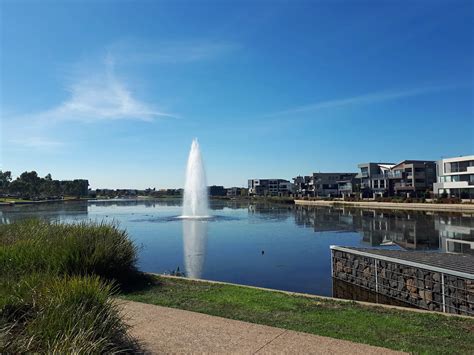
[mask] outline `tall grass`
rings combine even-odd
[[[111,296],[115,293],[116,286],[137,278],[139,274],[136,269],[137,250],[125,231],[119,230],[116,225],[101,223],[82,223],[70,224],[52,223],[36,220],[29,220],[0,226],[0,352],[27,352],[88,353],[109,352],[133,350],[136,346],[132,338],[127,335],[127,327],[122,320],[116,303]]]
[[[114,224],[86,222],[72,224],[50,223],[39,220],[28,220],[0,226],[0,273],[18,276],[25,275],[35,272],[42,272],[57,275],[82,275],[95,274],[107,279],[123,282],[136,274],[136,267],[137,249],[125,231],[121,230]]]

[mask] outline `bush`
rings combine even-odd
[[[29,220],[0,226],[0,274],[26,275],[33,272],[43,272],[55,275],[83,275],[94,274],[104,278],[123,282],[136,273],[137,249],[125,231],[120,230],[113,224],[85,222],[73,224],[51,223],[38,220]]]
[[[22,352],[97,353],[132,350],[136,345],[127,334],[127,327],[122,321],[116,304],[111,297],[117,285],[129,284],[139,280],[141,275],[136,269],[137,249],[125,231],[119,230],[116,225],[101,223],[78,223],[74,224],[50,223],[38,220],[28,220],[0,226],[0,349],[6,352],[18,353]]]
[[[454,197],[445,197],[447,198],[442,197],[435,200],[435,203],[442,204],[458,204],[462,203],[462,200],[460,198]]]
[[[111,297],[113,290],[111,284],[101,281],[98,276],[90,277],[77,276],[49,277],[44,274],[34,274],[24,278],[18,282],[14,280],[2,281],[2,293],[0,297],[0,349],[8,353],[40,352],[71,353],[95,353],[125,351],[131,351],[137,347],[133,339],[127,335],[127,326],[122,322],[117,305]]]

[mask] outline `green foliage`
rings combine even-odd
[[[97,353],[133,350],[136,346],[132,338],[127,335],[127,327],[121,320],[118,307],[111,297],[113,290],[110,284],[103,282],[97,277],[66,276],[62,277],[55,277],[44,274],[32,274],[19,280],[2,280],[0,299],[0,348],[3,352],[12,353],[37,352],[60,353]]]
[[[0,274],[8,274],[20,276],[35,272],[43,272],[55,275],[80,275],[95,274],[107,279],[112,279],[122,282],[136,273],[135,265],[137,257],[137,249],[125,231],[119,230],[116,225],[103,223],[83,222],[73,224],[51,223],[39,220],[28,220],[0,226]]]
[[[66,195],[80,197],[87,196],[88,192],[88,180],[78,179],[70,181],[61,181],[52,179],[51,174],[47,174],[44,178],[39,177],[35,171],[27,172],[22,173],[18,178],[12,181],[11,174],[9,171],[3,172],[0,171],[0,193],[6,195],[11,195],[27,199],[59,198]]]
[[[74,352],[89,353],[110,352],[128,350],[134,345],[131,339],[127,336],[126,327],[121,320],[117,306],[111,299],[116,284],[120,286],[139,275],[135,267],[137,250],[125,231],[119,230],[115,224],[85,222],[73,224],[51,223],[38,220],[27,220],[0,226],[0,351],[11,352],[48,352],[69,353]]]

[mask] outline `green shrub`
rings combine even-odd
[[[73,224],[53,223],[37,220],[28,220],[0,226],[0,274],[7,274],[24,275],[34,272],[43,272],[55,275],[80,275],[95,274],[107,279],[112,279],[123,282],[136,273],[137,249],[125,231],[119,230],[115,224],[84,222]]]
[[[0,310],[0,349],[5,352],[19,353],[26,352],[88,353],[111,352],[133,350],[136,346],[134,340],[127,335],[127,327],[121,320],[117,304],[111,297],[113,290],[111,284],[100,280],[98,276],[61,276],[50,277],[45,274],[34,274],[25,277],[18,282],[10,282],[3,280]]]
[[[120,230],[113,224],[85,222],[72,224],[50,223],[38,220],[28,220],[0,226],[0,352],[97,353],[132,350],[135,346],[134,342],[127,334],[127,327],[122,321],[116,304],[112,297],[115,288],[111,285],[123,286],[140,280],[141,275],[136,268],[137,249],[125,231]]]

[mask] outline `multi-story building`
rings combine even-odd
[[[266,196],[286,196],[290,195],[293,191],[293,185],[290,181],[282,179],[248,179],[248,191],[249,195]]]
[[[312,185],[312,195],[319,197],[334,197],[340,195],[339,189],[340,183],[344,184],[348,181],[352,181],[357,174],[355,173],[313,173],[312,180],[310,183],[310,188]]]
[[[434,161],[412,160],[406,160],[397,164],[389,163],[363,163],[358,165],[360,171],[357,176],[360,180],[360,189],[363,197],[392,196],[397,195],[418,196],[431,190],[432,185],[436,179],[436,165]]]
[[[368,197],[385,196],[389,195],[389,181],[388,174],[391,168],[396,165],[392,163],[382,163],[370,162],[368,163],[364,163],[357,165],[360,170],[356,177],[360,180],[360,191],[363,197]]]
[[[326,197],[331,197],[340,196],[344,193],[346,195],[352,193],[356,182],[356,173],[314,173],[310,176],[298,176],[293,179],[295,187],[295,194],[299,196]]]
[[[435,195],[441,195],[445,194],[449,196],[454,196],[462,198],[474,198],[474,155],[443,159],[437,162],[437,181],[432,188]]]
[[[209,196],[225,196],[227,195],[227,191],[223,186],[219,186],[213,185],[208,187]]]
[[[312,179],[312,176],[298,176],[294,178],[293,179],[294,192],[297,197],[302,197],[310,195],[310,187],[309,185]]]
[[[227,195],[228,197],[232,197],[241,196],[241,193],[243,189],[239,187],[229,187],[231,188],[227,188]]]
[[[433,184],[436,180],[436,164],[434,161],[412,160],[405,160],[392,167],[388,173],[389,179],[389,185],[390,193],[395,195],[418,196],[423,194],[432,190]]]

